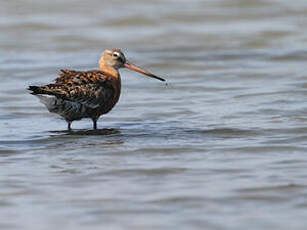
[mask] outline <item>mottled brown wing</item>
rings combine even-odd
[[[77,71],[65,69],[61,69],[58,77],[54,80],[56,84],[66,84],[73,83],[86,84],[94,82],[98,80],[103,80],[107,78],[107,75],[101,71],[97,70],[87,71]]]
[[[43,94],[52,95],[65,100],[73,102],[77,102],[86,105],[87,107],[94,108],[108,104],[112,100],[114,96],[114,90],[111,84],[103,73],[99,71],[93,71],[83,72],[67,70],[62,70],[63,74],[58,77],[55,81],[55,84],[50,84],[43,86],[30,86],[29,89],[33,91],[33,94]]]

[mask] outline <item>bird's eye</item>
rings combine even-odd
[[[114,52],[113,54],[113,58],[114,57],[118,58],[120,56],[118,52]]]

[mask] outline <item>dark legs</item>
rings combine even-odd
[[[92,119],[93,121],[93,129],[96,130],[97,128],[97,122],[98,118],[94,118]]]
[[[71,124],[72,122],[71,121],[67,121],[68,125],[67,127],[68,131],[71,131]]]
[[[96,130],[97,128],[97,122],[98,118],[92,118],[93,124],[93,129]],[[67,130],[70,131],[71,131],[71,125],[72,121],[67,121]]]

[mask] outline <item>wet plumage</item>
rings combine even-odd
[[[32,91],[31,94],[36,95],[47,108],[51,112],[56,113],[63,117],[68,122],[68,129],[71,129],[71,125],[72,121],[87,118],[93,119],[93,128],[97,129],[97,121],[101,115],[109,112],[119,100],[121,88],[121,81],[118,69],[124,67],[128,68],[146,75],[163,81],[164,79],[158,77],[133,65],[126,61],[124,54],[118,49],[110,49],[103,52],[99,62],[99,70],[85,71],[78,71],[63,69],[53,83],[41,86],[29,86],[28,90]]]

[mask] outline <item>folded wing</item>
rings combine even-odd
[[[42,86],[30,86],[28,90],[31,90],[33,95],[50,95],[54,96],[59,99],[82,104],[93,109],[99,107],[106,105],[113,98],[114,94],[114,90],[111,85],[108,81],[106,76],[103,72],[97,71],[89,71],[85,72],[69,70],[61,70],[61,73],[58,78],[55,79],[55,83]]]

